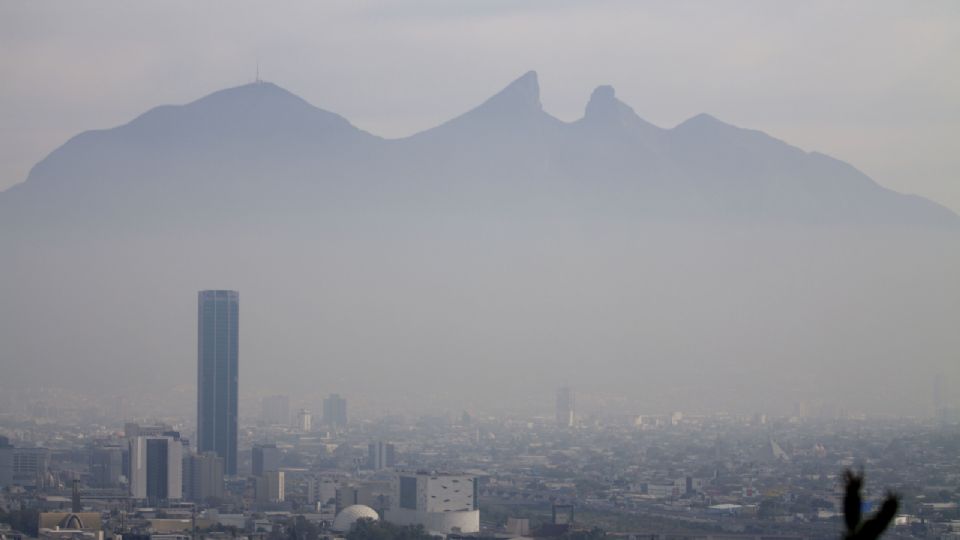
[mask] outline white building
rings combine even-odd
[[[392,443],[381,441],[377,441],[368,444],[368,451],[367,468],[374,470],[380,470],[393,467],[396,463],[396,454],[395,447]]]
[[[441,473],[421,471],[400,471],[394,476],[392,489],[393,495],[391,507],[386,513],[385,520],[400,525],[423,525],[428,532],[444,535],[454,533],[474,533],[480,530],[480,515],[477,502],[477,482],[474,476],[463,474]]]
[[[308,433],[312,431],[312,416],[311,412],[307,409],[300,409],[297,415],[297,426],[300,432]]]
[[[173,437],[167,436],[139,436],[130,440],[130,493],[133,498],[155,501],[178,500],[182,498],[182,442]]]
[[[351,505],[338,513],[333,522],[331,527],[332,531],[345,533],[350,531],[356,522],[361,519],[369,519],[375,521],[379,520],[379,516],[376,511],[368,506],[362,505]]]

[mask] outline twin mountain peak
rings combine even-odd
[[[671,220],[933,226],[960,229],[960,216],[924,198],[889,191],[849,164],[815,152],[807,152],[762,133],[726,124],[704,113],[671,128],[661,128],[643,120],[606,85],[595,88],[580,120],[563,122],[543,110],[537,73],[529,71],[478,106],[438,126],[404,138],[386,139],[363,131],[339,115],[315,107],[279,86],[262,81],[219,91],[186,105],[157,107],[118,128],[80,133],[35,166],[26,181],[0,194],[0,217],[22,223],[46,215],[82,221],[122,213],[190,216],[204,208],[183,201],[232,198],[231,207],[277,203],[270,213],[307,199],[322,204],[350,204],[365,211],[381,211],[386,204],[438,210],[510,207],[518,216],[543,211]]]
[[[151,119],[158,114],[169,114],[173,110],[185,108],[188,114],[225,113],[241,116],[259,116],[261,112],[272,111],[275,115],[285,116],[293,112],[309,115],[319,113],[331,115],[330,120],[343,118],[338,115],[315,107],[296,95],[271,82],[259,81],[244,85],[219,91],[182,107],[162,106],[150,111],[137,120]],[[546,121],[561,122],[545,112],[541,103],[538,76],[535,71],[529,71],[475,108],[450,121],[479,117],[496,117],[501,119],[519,121],[538,117]],[[596,124],[604,122],[623,125],[641,124],[658,129],[638,116],[630,106],[618,99],[612,86],[603,85],[597,87],[590,96],[583,118],[574,123]],[[703,122],[710,122],[736,129],[706,114],[701,114],[688,120],[681,125]]]

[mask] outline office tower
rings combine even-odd
[[[288,425],[290,418],[289,400],[288,396],[280,395],[268,396],[263,398],[261,404],[261,419],[264,424],[271,425]]]
[[[257,502],[266,503],[277,503],[285,501],[285,476],[283,471],[266,471],[263,475],[256,477],[255,491],[255,495]]]
[[[380,441],[369,443],[368,448],[367,468],[374,470],[379,470],[395,466],[395,446],[391,443]]]
[[[213,498],[222,499],[224,495],[224,474],[225,464],[223,459],[214,452],[197,453],[189,455],[183,459],[183,485],[184,497],[188,500],[195,502],[203,502]]]
[[[173,437],[163,436],[139,436],[130,441],[130,465],[131,469],[130,486],[131,496],[136,499],[147,500],[152,504],[170,500],[178,500],[182,498],[182,443]]]
[[[573,389],[569,387],[563,387],[558,390],[556,398],[556,422],[558,427],[573,427],[575,423],[575,398]]]
[[[75,477],[72,481],[71,511],[71,512],[76,513],[82,511],[82,505],[79,487],[80,483],[79,479]]]
[[[261,445],[255,445],[252,449],[252,476],[261,476],[266,472],[279,470],[280,464],[280,450],[273,444],[265,444]]]
[[[13,460],[14,448],[6,437],[0,435],[0,489],[13,484]]]
[[[135,438],[139,436],[160,436],[164,433],[173,430],[170,426],[164,424],[146,425],[141,425],[136,423],[126,422],[124,426],[125,437],[128,439]]]
[[[221,290],[199,291],[198,298],[198,398],[197,447],[200,452],[214,451],[225,460],[225,471],[228,476],[237,474],[238,383],[238,326],[239,296],[237,291]]]
[[[323,416],[324,424],[333,429],[345,428],[347,424],[347,404],[346,400],[337,394],[331,394],[323,403]]]
[[[45,448],[12,448],[12,483],[27,487],[35,487],[39,488],[46,487],[50,480],[49,470],[50,460],[50,450]]]
[[[449,534],[454,532],[467,533],[479,532],[480,516],[478,504],[478,492],[476,478],[470,475],[419,471],[415,472],[400,471],[394,477],[392,489],[392,505],[386,512],[386,520],[398,525],[422,525],[427,531]]]
[[[312,430],[312,416],[310,410],[306,409],[300,409],[297,416],[297,428],[302,432],[307,433]]]
[[[114,445],[94,448],[91,454],[90,465],[93,486],[100,488],[109,488],[118,486],[120,483],[120,479],[123,474],[123,447]]]

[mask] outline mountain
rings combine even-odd
[[[401,139],[383,139],[268,82],[219,91],[187,105],[156,107],[123,126],[78,134],[37,164],[24,182],[0,194],[0,248],[5,264],[0,288],[0,365],[10,385],[35,385],[56,378],[103,392],[150,396],[193,380],[195,291],[206,288],[241,289],[243,379],[247,394],[353,392],[381,405],[488,407],[494,394],[502,406],[549,403],[554,384],[577,380],[583,396],[625,407],[772,410],[803,400],[850,407],[916,412],[924,408],[924,390],[934,376],[960,376],[952,354],[960,345],[950,322],[960,319],[960,217],[934,202],[886,189],[843,161],[799,149],[758,131],[734,127],[704,113],[668,129],[646,122],[607,85],[593,91],[581,120],[562,122],[543,110],[537,76],[530,71],[474,109],[431,129]],[[865,384],[851,392],[851,379]]]
[[[208,204],[243,204],[277,188],[277,183],[288,182],[287,190],[295,189],[295,182],[312,181],[321,172],[334,174],[348,161],[361,159],[384,141],[358,129],[342,117],[315,107],[271,83],[257,83],[221,91],[183,106],[163,106],[152,109],[127,124],[111,129],[85,132],[69,140],[36,165],[25,181],[0,195],[0,215],[15,215],[15,223],[53,224],[59,226],[66,221],[75,227],[89,221],[112,225],[116,219],[141,219],[152,214],[162,220],[173,214],[188,219],[197,212],[209,210]]]
[[[217,92],[185,106],[160,106],[115,129],[85,132],[73,138],[35,166],[26,181],[0,195],[0,217],[19,225],[31,222],[113,223],[112,214],[138,216],[175,214],[191,220],[213,201],[228,207],[221,219],[231,220],[231,204],[268,213],[303,204],[304,199],[328,200],[331,194],[357,202],[373,194],[421,205],[424,199],[442,195],[437,204],[477,204],[477,198],[525,212],[527,202],[568,212],[614,212],[634,218],[827,224],[885,224],[960,227],[959,216],[933,202],[886,190],[849,165],[817,153],[808,153],[756,131],[735,127],[701,114],[671,129],[661,129],[641,119],[605,85],[594,90],[582,119],[566,124],[542,110],[536,73],[530,71],[476,108],[441,125],[403,139],[386,140],[361,131],[340,116],[314,107],[274,84],[256,83]]]

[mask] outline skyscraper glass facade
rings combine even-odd
[[[238,394],[238,327],[239,295],[237,291],[221,290],[199,291],[198,300],[198,398],[197,445],[200,452],[212,451],[225,460],[225,474],[235,475],[237,470]]]
[[[329,427],[337,429],[345,428],[347,424],[347,401],[338,394],[332,394],[323,401],[323,419],[325,424]]]

